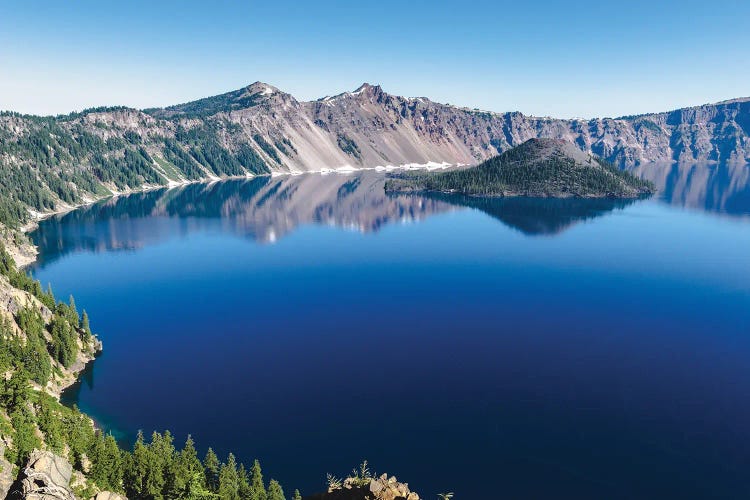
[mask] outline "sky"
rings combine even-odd
[[[661,111],[750,95],[750,2],[739,0],[655,0],[607,1],[572,0],[425,2],[419,0],[313,1],[120,1],[0,0],[0,109],[37,114],[58,114],[101,105],[126,105],[140,108],[171,105],[237,89],[256,81],[267,82],[305,101],[354,89],[364,82],[379,84],[391,94],[429,97],[434,101],[495,111],[521,111],[527,114],[565,118],[616,116]]]

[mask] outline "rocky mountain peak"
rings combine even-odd
[[[257,81],[249,85],[244,88],[245,94],[249,96],[259,95],[264,96],[269,96],[280,93],[283,94],[279,89],[269,84],[259,81]]]
[[[380,85],[373,85],[366,82],[361,85],[354,91],[351,93],[356,95],[364,93],[378,93],[383,91]]]
[[[162,118],[185,117],[190,118],[204,118],[220,113],[228,113],[234,111],[239,111],[255,107],[261,104],[273,105],[278,104],[297,104],[296,99],[290,95],[267,83],[256,81],[256,82],[237,90],[218,95],[164,108],[146,110],[150,115]]]
[[[582,150],[571,142],[563,139],[553,138],[531,138],[515,148],[516,152],[521,154],[525,157],[528,164],[532,164],[535,162],[545,161],[553,157],[562,158],[566,158],[573,161],[578,165],[591,165],[593,160],[592,155]]]

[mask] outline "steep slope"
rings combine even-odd
[[[653,185],[617,168],[590,154],[582,151],[569,142],[553,139],[530,139],[524,143],[474,167],[437,173],[431,172],[411,173],[395,176],[384,186],[387,192],[437,192],[484,196],[509,196],[603,198],[634,198],[653,191]]]
[[[176,119],[182,121],[221,114],[225,120],[242,125],[246,136],[251,137],[258,133],[271,145],[283,144],[286,138],[301,154],[288,147],[274,148],[281,161],[273,169],[305,170],[336,167],[344,165],[367,166],[436,162],[473,164],[533,138],[542,137],[564,139],[617,165],[626,166],[655,161],[743,161],[750,158],[750,97],[667,112],[613,119],[567,120],[526,116],[519,112],[495,113],[440,104],[423,97],[409,98],[390,95],[377,86],[365,83],[356,90],[310,102],[301,102],[269,85],[257,82],[244,89],[178,106],[148,112],[156,117]]]
[[[562,139],[624,168],[650,162],[694,161],[743,162],[750,158],[750,98],[662,113],[613,119],[571,120],[532,117],[517,113],[493,113],[436,103],[428,99],[393,96],[374,85],[364,84],[355,91],[304,103],[270,85],[258,82],[238,90],[176,106],[142,111],[126,108],[99,108],[57,117],[39,117],[0,112],[0,224],[27,219],[29,210],[44,213],[117,193],[156,186],[231,176],[422,164],[476,164],[533,138]]]

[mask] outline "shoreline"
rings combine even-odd
[[[43,213],[31,212],[33,219],[18,229],[20,233],[27,236],[28,242],[17,245],[6,244],[18,268],[23,271],[36,262],[40,251],[27,235],[37,229],[40,222],[52,217],[65,214],[107,200],[129,195],[163,189],[168,190],[194,184],[204,184],[208,185],[227,180],[243,180],[259,177],[277,178],[283,176],[316,175],[324,176],[334,174],[345,175],[368,171],[377,171],[385,174],[397,170],[431,170],[444,169],[463,165],[453,165],[446,163],[428,162],[423,164],[413,163],[395,166],[358,167],[344,166],[333,169],[326,169],[306,171],[273,172],[266,174],[218,177],[212,176],[190,181],[170,181],[166,184],[156,185],[145,185],[135,189],[129,189],[122,191],[114,191],[106,195],[86,199],[81,203],[73,205],[62,204],[58,209]],[[82,382],[81,376],[103,352],[103,343],[97,336],[98,348],[89,358],[80,359],[81,364],[68,372],[72,376],[60,381],[56,387],[46,389],[62,404],[61,398],[62,394]]]
[[[250,174],[224,177],[210,176],[195,180],[171,181],[165,184],[147,185],[134,189],[128,189],[120,192],[114,191],[106,195],[90,199],[78,204],[72,205],[62,204],[60,208],[46,212],[31,212],[33,219],[19,228],[20,233],[27,234],[34,231],[40,222],[54,216],[63,214],[92,205],[104,200],[161,189],[170,189],[195,184],[210,184],[227,180],[252,179],[258,177],[266,177],[275,178],[285,176],[294,176],[314,174],[323,176],[333,174],[345,175],[359,172],[372,171],[387,173],[398,170],[413,171],[425,170],[429,171],[468,166],[464,164],[452,164],[445,162],[429,161],[425,163],[411,163],[405,164],[368,167],[355,167],[348,165],[332,168],[322,168],[318,170],[312,170],[300,171],[296,170],[282,171],[275,171],[264,174]],[[23,265],[17,262],[18,267],[25,267],[35,261],[35,259]]]

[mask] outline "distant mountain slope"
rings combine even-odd
[[[28,208],[42,213],[63,206],[71,206],[112,193],[193,180],[278,172],[295,172],[426,163],[476,164],[533,138],[564,139],[621,167],[659,161],[745,161],[750,159],[750,99],[740,99],[669,112],[613,119],[570,120],[530,117],[517,112],[493,113],[436,103],[424,98],[409,98],[389,95],[378,86],[364,84],[356,90],[310,102],[300,101],[270,85],[258,82],[242,89],[179,105],[142,111],[128,108],[100,108],[58,117],[40,117],[6,113],[0,114],[0,223],[23,219]]]
[[[653,185],[617,168],[563,140],[555,139],[532,139],[474,167],[443,172],[424,172],[399,174],[387,182],[384,189],[389,192],[436,192],[495,197],[522,196],[564,198],[568,197],[587,198],[634,198],[653,191]]]

